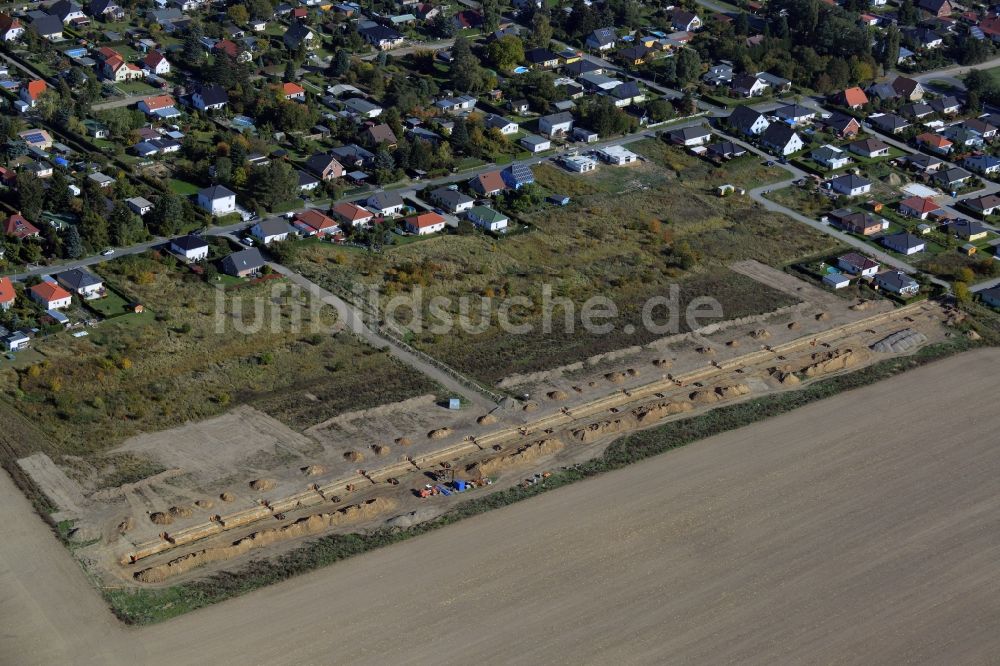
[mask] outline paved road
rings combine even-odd
[[[642,463],[529,500],[152,627],[129,630],[116,625],[66,551],[36,517],[6,475],[0,474],[0,498],[5,508],[5,538],[0,539],[0,641],[3,662],[25,666],[36,664],[167,664],[606,663],[914,663],[959,664],[988,663],[1000,652],[1000,559],[1000,447],[994,446],[1000,415],[994,407],[995,371],[1000,355],[996,349],[961,356],[658,456]]]
[[[1000,55],[984,62],[972,65],[955,65],[912,75],[906,75],[922,84],[926,84],[934,80],[942,80],[952,84],[961,89],[965,88],[960,78],[972,70],[977,70],[990,69],[996,67],[1000,67]]]
[[[95,103],[91,108],[95,111],[105,110],[127,106],[137,103],[155,93],[151,93],[147,94],[140,94],[117,98],[104,102]]]

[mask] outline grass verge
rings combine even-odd
[[[329,535],[273,559],[253,561],[237,571],[219,573],[207,579],[173,586],[165,589],[105,590],[104,594],[116,615],[125,623],[138,625],[154,623],[248,592],[347,558],[420,535],[469,517],[524,500],[556,488],[614,470],[702,439],[773,417],[851,389],[862,387],[980,345],[962,336],[957,336],[949,342],[926,347],[912,356],[889,359],[852,373],[821,380],[796,391],[767,396],[712,410],[704,414],[626,436],[612,443],[602,455],[584,463],[557,471],[541,484],[525,487],[515,487],[458,503],[451,512],[432,521],[404,529],[382,529],[363,534]]]

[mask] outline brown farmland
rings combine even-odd
[[[471,660],[658,663],[988,663],[1000,652],[1000,448],[996,444],[995,371],[1000,350],[992,349],[956,357],[801,409],[420,537],[155,626],[128,630],[115,625],[68,555],[32,514],[7,478],[0,479],[0,492],[8,506],[8,538],[0,540],[0,588],[7,592],[0,608],[0,651],[10,663],[428,663],[467,663]]]

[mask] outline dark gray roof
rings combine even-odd
[[[30,27],[40,35],[44,36],[57,34],[63,32],[63,23],[59,17],[52,15],[46,15],[33,20]]]
[[[189,251],[209,246],[208,244],[204,239],[199,236],[191,235],[186,235],[173,239],[170,243],[184,251]]]
[[[58,274],[58,281],[62,283],[70,289],[75,290],[102,284],[104,282],[89,272],[79,268],[75,268]]]
[[[231,196],[235,196],[235,193],[222,185],[213,185],[203,189],[198,194],[210,200],[215,200]]]
[[[266,263],[258,248],[249,248],[234,253],[223,259],[223,269],[228,272],[235,273],[243,272],[249,270],[254,270],[262,268]]]
[[[381,210],[397,206],[403,205],[403,201],[400,195],[394,191],[378,192],[369,197],[367,201],[368,205],[374,208]]]
[[[431,191],[431,197],[443,205],[451,208],[474,201],[473,198],[457,190],[453,190],[446,187],[442,187]]]

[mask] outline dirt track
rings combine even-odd
[[[958,357],[657,458],[437,532],[149,629],[118,629],[67,554],[58,547],[5,476],[0,481],[0,498],[10,502],[6,525],[17,533],[0,540],[0,652],[9,663],[247,663],[442,662],[538,660],[704,663],[985,663],[1000,650],[1000,448],[995,445],[1000,416],[994,406],[999,349]]]

